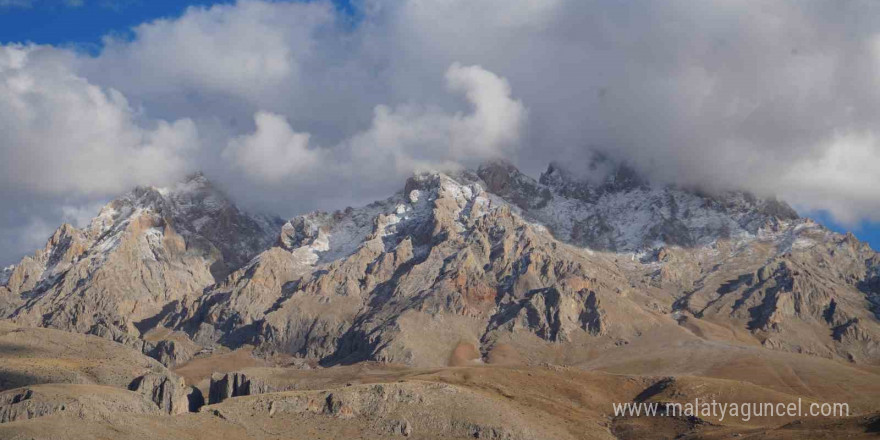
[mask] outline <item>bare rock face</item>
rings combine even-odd
[[[157,415],[161,413],[152,402],[141,395],[113,387],[88,385],[51,384],[32,386],[10,390],[0,393],[0,423],[4,423],[30,419],[58,413],[72,415],[85,420],[100,420],[117,413]]]
[[[446,365],[459,346],[473,346],[477,363],[502,346],[527,362],[540,363],[549,355],[561,362],[578,362],[590,350],[603,351],[653,333],[695,337],[869,363],[880,359],[880,257],[853,237],[833,233],[798,215],[784,203],[741,192],[707,194],[685,188],[651,185],[631,169],[599,157],[581,174],[554,164],[536,181],[505,162],[491,162],[474,171],[420,173],[409,179],[400,193],[360,208],[304,214],[282,224],[240,213],[199,175],[169,191],[143,187],[108,205],[87,229],[62,227],[43,249],[0,276],[0,310],[18,322],[100,335],[137,349],[171,366],[186,361],[203,346],[255,346],[257,355],[285,354],[330,365],[369,360],[424,366]],[[217,378],[216,399],[234,396],[253,379]],[[160,328],[179,336],[146,337]],[[729,327],[730,332],[706,330]]]
[[[395,383],[391,384],[359,385],[328,391],[299,391],[267,394],[230,400],[210,407],[217,414],[233,417],[237,414],[268,413],[275,417],[297,417],[306,415],[334,420],[339,419],[354,423],[366,420],[376,420],[381,425],[384,435],[407,437],[423,433],[432,433],[439,438],[480,438],[518,440],[549,438],[546,432],[538,432],[526,426],[517,413],[504,402],[495,401],[480,394],[454,386],[443,384]]]
[[[282,246],[265,252],[216,290],[199,300],[195,311],[180,324],[198,340],[213,337],[221,343],[236,334],[237,342],[257,345],[264,353],[283,352],[333,363],[368,359],[426,365],[444,364],[453,348],[463,339],[493,345],[498,332],[522,331],[551,342],[604,335],[603,322],[606,315],[640,313],[634,303],[604,310],[599,297],[616,294],[616,286],[628,281],[605,257],[583,255],[574,248],[558,242],[511,210],[510,206],[484,191],[477,176],[469,173],[455,178],[430,172],[413,178],[406,184],[410,192],[360,209],[328,214],[317,213],[292,220],[283,229]],[[624,334],[639,331],[625,324],[619,327]]]
[[[161,410],[166,413],[174,415],[184,413],[190,411],[190,406],[189,395],[191,391],[186,385],[183,379],[175,375],[169,373],[163,374],[152,373],[136,378],[129,386],[129,390],[147,396]]]
[[[95,334],[135,347],[143,333],[157,324],[170,311],[169,307],[200,296],[203,290],[245,263],[276,240],[279,223],[268,217],[254,216],[241,212],[201,175],[195,175],[171,189],[139,188],[105,206],[87,228],[79,229],[65,224],[55,232],[44,248],[10,269],[4,269],[0,294],[0,310],[5,317],[24,325],[50,327],[81,333]],[[146,347],[172,364],[180,353],[176,347]]]
[[[799,217],[783,203],[742,193],[707,195],[672,187],[654,188],[625,168],[612,169],[603,180],[579,179],[553,165],[537,183],[508,164],[498,162],[455,175],[424,173],[409,179],[403,193],[363,208],[301,216],[284,225],[278,246],[263,253],[176,318],[178,325],[202,343],[253,344],[263,353],[288,353],[329,364],[373,360],[421,365],[443,365],[461,341],[472,341],[484,355],[500,344],[511,344],[535,355],[543,343],[607,347],[657,329],[679,327],[685,315],[726,325],[731,320],[769,348],[856,359],[877,359],[873,312],[862,305],[871,290],[866,262],[874,253],[869,249],[832,251],[843,238]],[[828,271],[829,279],[849,281],[817,284],[811,265],[846,268],[845,272]],[[832,324],[822,320],[833,296],[838,307]],[[836,252],[836,262],[824,261],[821,252]],[[803,268],[790,271],[796,260]]]
[[[530,292],[530,296],[514,306],[510,313],[516,313],[516,318],[496,323],[499,326],[506,325],[511,332],[518,328],[533,332],[539,337],[548,341],[557,342],[566,342],[571,340],[571,335],[579,331],[586,331],[592,336],[604,335],[605,317],[595,293],[585,290],[574,292],[563,290],[564,294],[555,288],[547,288]]]
[[[486,190],[493,194],[503,197],[524,210],[539,209],[546,207],[553,197],[549,188],[520,173],[512,164],[502,161],[493,161],[485,164],[478,168],[477,174],[486,185]]]
[[[167,367],[173,367],[177,365],[182,364],[191,359],[198,351],[198,346],[192,343],[188,343],[167,339],[163,339],[155,342],[150,342],[144,341],[142,350],[145,354],[157,360]]]
[[[706,318],[734,317],[743,323],[766,346],[771,348],[817,355],[825,357],[839,357],[852,361],[869,361],[880,356],[880,328],[871,300],[873,292],[868,288],[876,254],[868,247],[851,236],[843,236],[822,230],[812,230],[791,242],[784,253],[773,258],[767,263],[716,286],[714,282],[690,294],[686,307],[691,313]]]
[[[15,311],[19,307],[21,306],[22,302],[21,298],[17,295],[12,294],[10,290],[5,286],[0,286],[0,316],[7,316]]]
[[[258,377],[253,377],[241,372],[233,372],[235,373],[213,374],[210,381],[209,404],[219,403],[228,398],[269,393],[281,390]]]

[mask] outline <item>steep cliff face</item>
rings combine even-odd
[[[880,327],[876,314],[876,291],[871,289],[871,275],[876,269],[876,253],[850,235],[833,234],[813,224],[800,230],[796,240],[785,243],[764,263],[757,261],[746,264],[737,272],[718,271],[705,277],[700,287],[684,297],[679,306],[696,317],[718,320],[732,319],[749,330],[766,347],[830,357],[841,357],[852,361],[875,362],[880,358]]]
[[[622,333],[636,333],[640,327],[650,326],[653,318],[625,298],[619,298],[618,286],[629,284],[607,255],[591,255],[554,239],[542,228],[523,219],[504,200],[485,191],[478,176],[469,172],[453,176],[430,172],[410,178],[403,193],[365,207],[329,214],[315,213],[293,219],[283,227],[279,246],[268,250],[213,291],[182,311],[172,324],[191,333],[198,342],[251,343],[265,352],[284,352],[338,363],[367,359],[420,364],[445,364],[458,343],[469,343],[489,351],[500,333],[521,332],[545,341],[563,341],[604,333],[603,322],[610,316]],[[628,323],[623,314],[645,315],[639,324]],[[608,297],[608,307],[603,308],[602,297]]]
[[[49,240],[45,248],[4,272],[6,305],[2,309],[7,317],[21,324],[56,328],[82,333],[91,333],[139,346],[138,338],[154,324],[155,318],[170,304],[201,295],[204,289],[229,273],[229,268],[241,266],[275,240],[280,223],[270,218],[245,214],[232,204],[201,175],[197,174],[172,188],[140,188],[106,205],[87,227],[80,229],[63,224]]]
[[[752,345],[867,363],[880,362],[880,257],[852,236],[834,234],[808,219],[801,219],[784,203],[739,192],[709,195],[681,188],[652,186],[626,167],[611,167],[598,176],[576,176],[554,164],[536,181],[507,163],[493,162],[472,171],[417,173],[398,194],[363,207],[301,215],[283,224],[239,212],[199,175],[167,191],[143,187],[108,205],[87,229],[62,226],[43,250],[4,273],[3,312],[20,322],[97,334],[135,346],[168,364],[181,362],[205,345],[255,346],[259,355],[287,354],[333,364],[374,360],[429,366],[513,356],[529,362],[576,361],[653,336]],[[158,338],[152,329],[167,329]]]
[[[423,365],[445,365],[461,346],[474,347],[472,358],[488,357],[501,346],[537,362],[560,346],[602,350],[625,344],[654,331],[693,336],[694,325],[733,326],[736,330],[729,336],[699,334],[705,338],[739,342],[744,338],[771,348],[874,362],[878,355],[869,273],[871,250],[861,243],[848,252],[838,249],[847,239],[795,214],[786,204],[738,193],[708,196],[676,188],[651,188],[626,171],[618,170],[598,184],[578,180],[552,166],[538,183],[506,163],[491,163],[474,172],[420,174],[408,180],[402,193],[359,209],[302,215],[284,224],[278,243],[205,295],[179,308],[165,324],[188,332],[199,344],[256,345],[262,353],[286,353],[333,363],[375,360]],[[826,269],[826,291],[818,287],[812,275]],[[587,224],[607,224],[607,228],[585,229]],[[834,297],[833,318],[824,319]]]

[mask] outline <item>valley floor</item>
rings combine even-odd
[[[370,362],[322,368],[293,359],[256,359],[247,349],[202,356],[163,374],[181,376],[188,386],[197,387],[207,404],[173,416],[141,407],[138,392],[124,390],[128,377],[140,375],[142,369],[163,369],[133,350],[92,337],[45,329],[0,328],[0,413],[0,419],[15,419],[0,425],[0,439],[360,439],[414,438],[419,439],[475,438],[512,439],[779,438],[875,438],[880,432],[880,375],[877,370],[809,356],[765,350],[696,343],[673,350],[655,342],[650,346],[627,346],[578,365],[528,365],[509,358],[492,365],[451,352],[450,361],[458,367],[416,368]],[[754,417],[747,421],[732,416],[720,421],[710,417],[614,416],[614,405],[629,402],[690,402],[696,399],[726,403],[757,402],[847,402],[851,417]]]

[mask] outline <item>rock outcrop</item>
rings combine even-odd
[[[242,413],[269,414],[275,417],[300,417],[304,415],[315,417],[325,417],[331,420],[341,419],[353,423],[369,422],[381,430],[382,434],[397,437],[408,437],[421,432],[428,432],[440,438],[480,438],[516,440],[547,438],[545,432],[536,432],[525,424],[507,404],[459,387],[442,384],[396,383],[392,384],[358,385],[329,391],[300,391],[268,394],[232,400],[205,408],[222,418]]]
[[[234,372],[232,373],[216,373],[210,377],[209,396],[208,403],[211,404],[219,403],[228,398],[269,393],[283,390],[258,377],[250,376],[242,372]]]
[[[46,416],[58,413],[76,417],[82,420],[100,420],[120,413],[158,415],[162,413],[153,404],[141,395],[113,387],[88,385],[52,384],[50,385],[37,385],[0,392],[0,423],[12,422]]]
[[[152,373],[136,378],[129,386],[129,390],[146,396],[162,411],[169,414],[180,414],[190,411],[190,394],[192,390],[186,386],[185,381],[181,378],[175,375],[168,373],[164,374]],[[194,400],[198,397],[193,396]]]

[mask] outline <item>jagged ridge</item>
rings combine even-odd
[[[208,287],[227,275],[231,269],[242,265],[274,242],[280,222],[269,217],[252,215],[240,211],[200,173],[171,188],[140,187],[106,205],[87,227],[79,229],[65,223],[54,233],[45,247],[7,271],[3,288],[8,301],[0,307],[8,317],[20,323],[100,335],[135,346],[157,356],[155,343],[146,344],[138,339],[156,323],[151,320],[170,304],[188,297],[197,297]]]
[[[255,345],[262,354],[288,354],[332,364],[371,360],[443,366],[460,353],[487,359],[500,349],[536,362],[559,353],[555,346],[567,345],[566,356],[574,362],[591,350],[611,350],[652,332],[738,344],[750,339],[771,348],[872,363],[879,359],[877,255],[867,246],[801,218],[784,203],[739,192],[710,195],[682,188],[652,186],[625,167],[613,167],[600,178],[577,177],[554,164],[536,181],[503,162],[493,162],[472,171],[420,173],[409,180],[402,192],[364,207],[330,213],[316,212],[292,218],[275,233],[270,219],[244,215],[206,187],[204,176],[198,176],[174,190],[140,189],[108,206],[85,231],[63,226],[38,256],[17,266],[10,274],[6,296],[17,302],[10,316],[23,322],[93,333],[134,344],[154,328],[180,331],[178,338],[143,344],[144,350],[170,364],[184,360],[200,347]],[[141,274],[140,285],[108,302],[104,298],[106,277],[133,270]],[[78,291],[87,301],[65,301]]]

